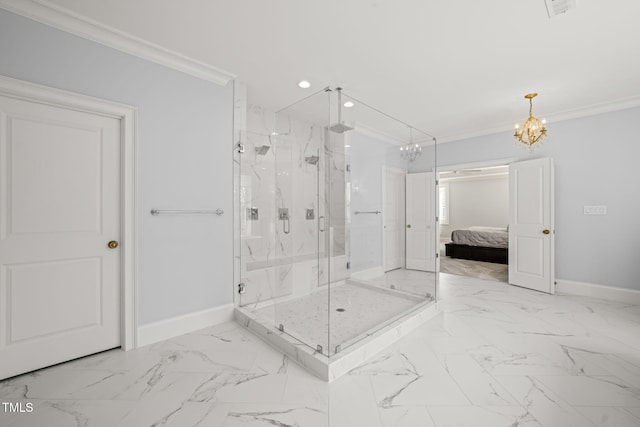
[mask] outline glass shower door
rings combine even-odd
[[[248,307],[260,318],[266,322],[273,323],[275,319],[273,307],[276,300],[286,294],[278,278],[283,276],[282,271],[288,265],[286,236],[275,226],[279,225],[277,206],[277,195],[288,185],[286,174],[276,174],[280,163],[290,164],[290,151],[285,140],[278,145],[274,135],[275,115],[264,111],[262,117],[262,123],[249,123],[250,130],[244,133],[237,149],[237,167],[239,171],[237,183],[240,244],[240,271],[239,298],[241,307]],[[274,250],[276,241],[280,241],[282,250]],[[255,121],[254,115],[250,117]]]
[[[283,259],[274,283],[278,295],[274,305],[275,327],[317,351],[325,354],[329,346],[328,339],[329,330],[328,317],[328,263],[326,259],[326,238],[329,226],[324,176],[327,165],[325,153],[326,133],[330,93],[322,91],[277,112],[275,116],[274,146],[275,150],[275,182],[274,207],[277,218],[274,228],[274,251],[276,259]]]

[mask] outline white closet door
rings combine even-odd
[[[404,215],[405,201],[404,203],[405,185],[405,173],[401,171],[385,168],[385,193],[384,216],[384,271],[386,272],[403,267],[404,263]]]
[[[510,164],[509,173],[510,218],[509,223],[509,284],[516,285],[548,293],[554,293],[554,184],[553,163],[551,157]]]
[[[428,271],[436,271],[436,235],[437,229],[435,219],[435,178],[434,173],[416,173],[406,175],[406,268],[415,270]]]
[[[120,120],[0,95],[0,361],[0,379],[37,369],[96,352],[120,346],[120,249],[108,247],[108,242],[120,240]]]

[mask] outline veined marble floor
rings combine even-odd
[[[220,325],[129,352],[112,351],[0,382],[0,402],[32,402],[35,411],[21,414],[0,413],[0,426],[78,426],[214,426],[380,427],[385,426],[424,427],[466,426],[473,427],[621,427],[640,426],[640,306],[583,297],[560,295],[552,296],[495,282],[444,274],[440,280],[441,314],[400,341],[330,385],[314,377],[234,323]]]
[[[440,259],[440,271],[444,273],[473,277],[486,280],[490,280],[508,283],[508,265],[504,264],[477,261],[460,259],[443,256]]]

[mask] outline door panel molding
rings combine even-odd
[[[406,255],[406,268],[415,270],[428,271],[437,271],[435,231],[437,231],[435,208],[434,204],[436,200],[434,196],[436,189],[434,172],[424,172],[406,174]]]
[[[121,294],[121,344],[124,351],[137,347],[137,305],[136,301],[137,273],[136,265],[137,237],[136,203],[137,195],[137,108],[130,106],[45,86],[0,75],[0,95],[29,102],[113,118],[120,121],[120,164],[121,232],[120,236]],[[3,227],[0,234],[5,237],[7,230]],[[6,123],[6,117],[0,117],[4,126]],[[7,153],[0,153],[5,160]]]
[[[405,184],[406,172],[404,170],[386,165],[382,165],[382,212],[382,268],[384,272],[399,268],[405,268],[405,233],[404,229],[405,219],[405,196],[406,182]],[[388,198],[389,191],[387,177],[388,174],[393,174],[401,177],[402,183],[402,190],[396,195],[397,199],[396,214],[400,214],[396,220],[398,228],[395,233],[397,241],[393,242],[389,242],[388,236],[391,232],[387,230],[387,221],[394,217],[394,213],[389,211],[387,204],[389,203]],[[389,245],[394,243],[398,251],[398,262],[392,267],[387,264],[388,257]]]
[[[509,169],[509,283],[515,285],[552,294],[555,292],[554,279],[555,275],[554,262],[554,182],[553,161],[550,157],[511,163]]]

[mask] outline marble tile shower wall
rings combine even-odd
[[[348,276],[346,264],[350,259],[350,218],[347,218],[347,214],[350,210],[350,186],[345,185],[350,181],[347,165],[350,160],[344,148],[348,141],[349,135],[332,133],[330,137],[329,146],[330,155],[327,160],[328,174],[327,181],[329,185],[328,192],[325,196],[327,201],[330,234],[329,239],[329,256],[331,260],[331,281],[342,280]]]
[[[242,280],[246,286],[246,292],[242,298],[242,304],[257,304],[278,297],[309,294],[318,283],[318,272],[321,283],[325,282],[326,263],[318,266],[317,253],[325,254],[325,241],[318,239],[318,218],[326,212],[326,198],[316,196],[325,192],[324,130],[322,126],[300,122],[279,113],[277,119],[275,113],[257,106],[248,106],[245,136],[245,153],[240,156],[240,204],[241,270]],[[279,208],[289,208],[289,221],[279,219]],[[309,164],[304,159],[309,156],[317,156],[321,159],[316,166]],[[258,219],[250,219],[251,208],[258,210]],[[270,150],[260,155],[256,148],[268,146]],[[307,219],[307,209],[313,209],[313,219]]]

